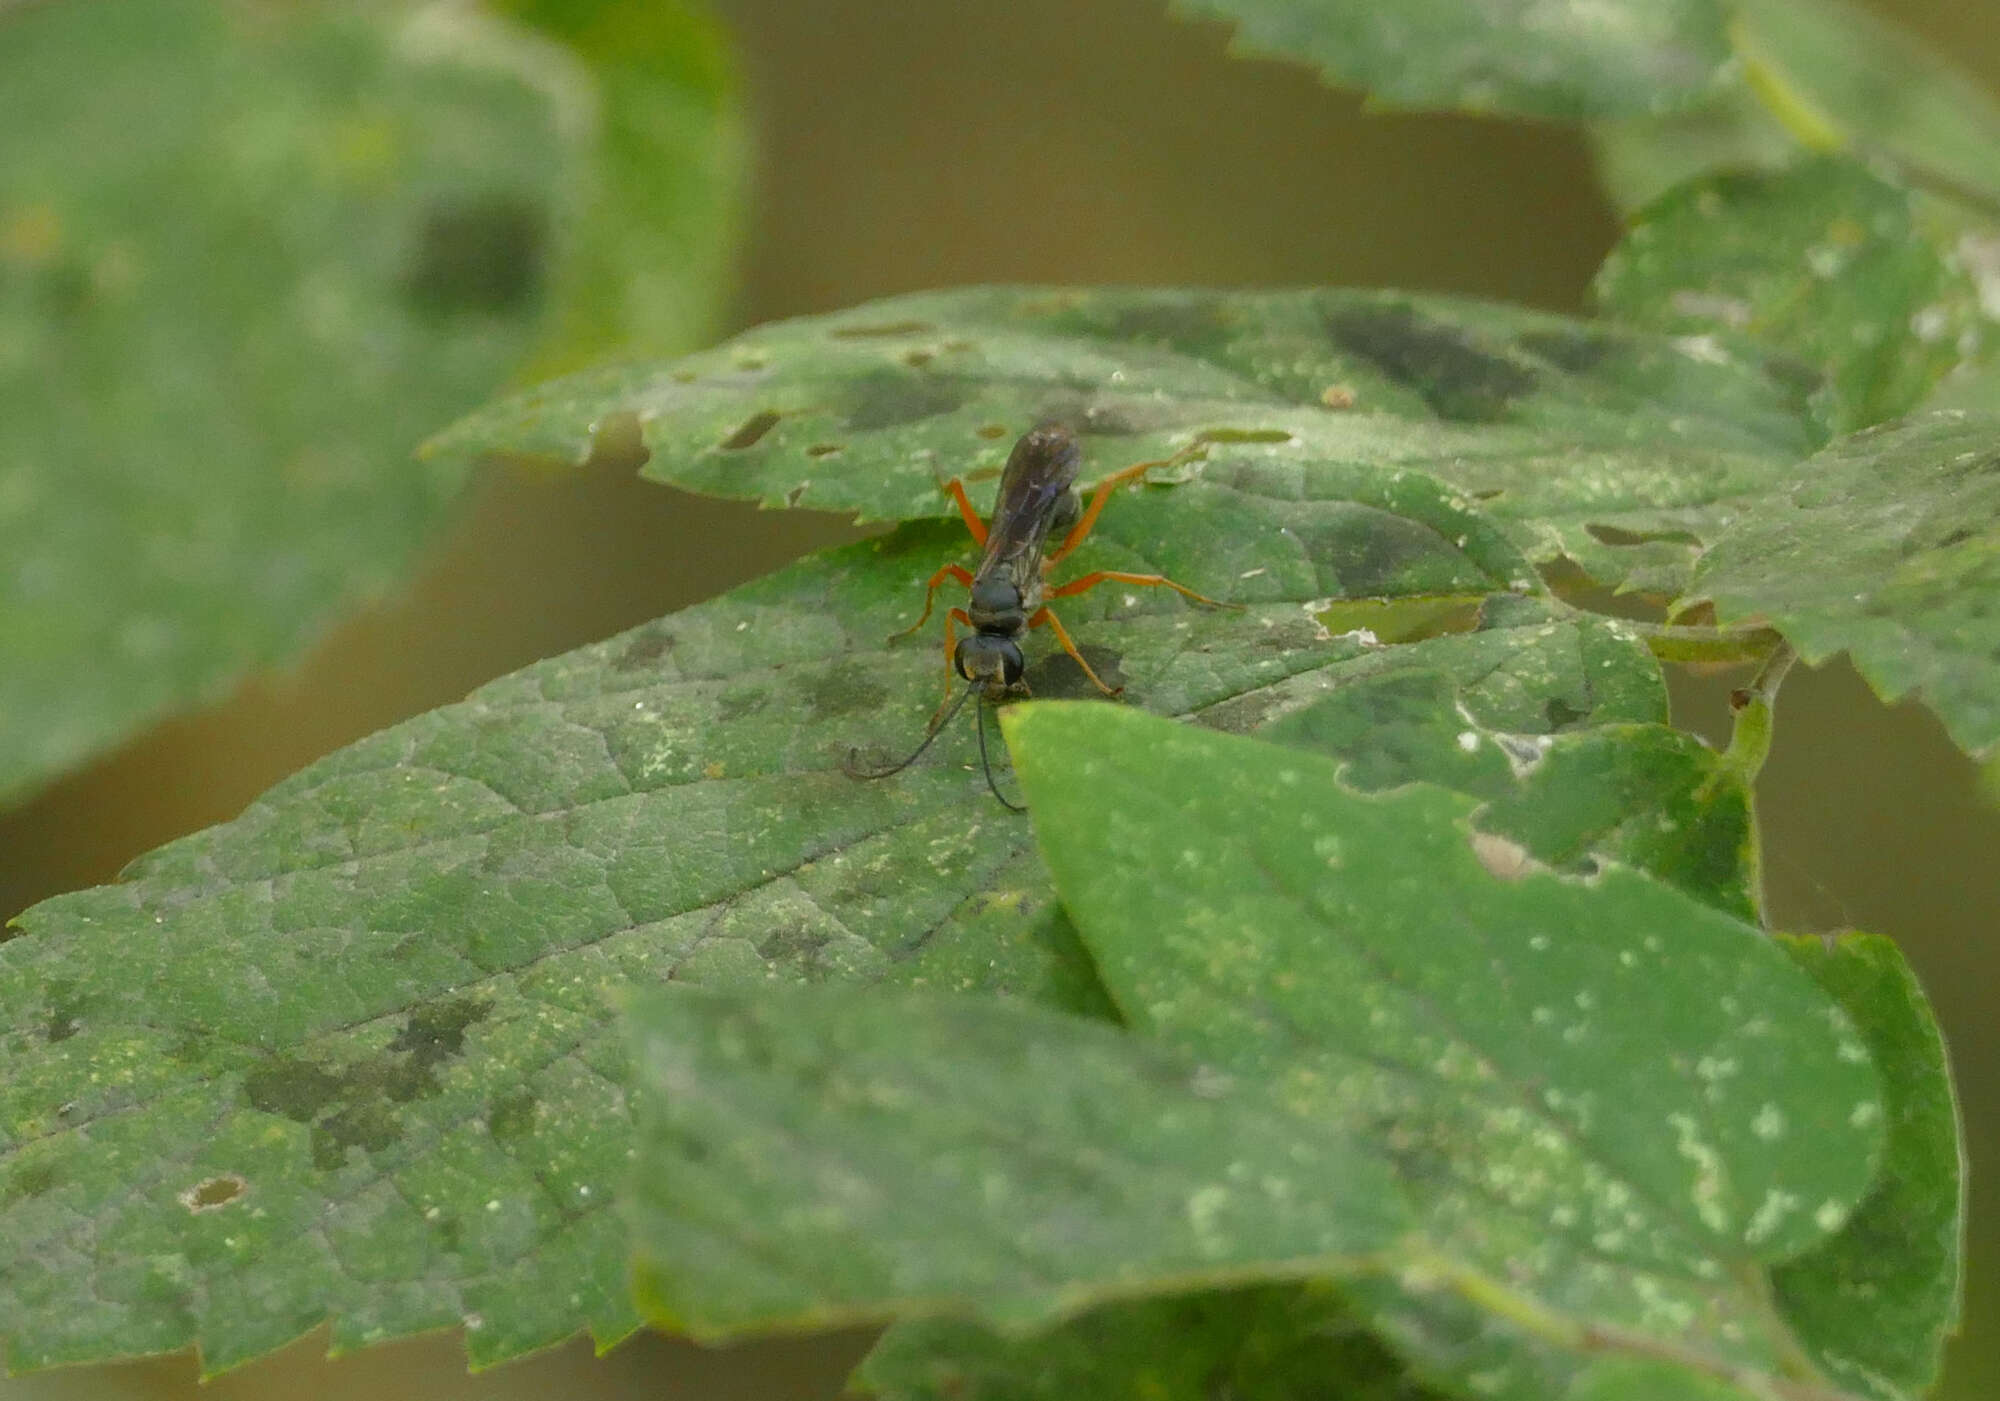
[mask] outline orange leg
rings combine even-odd
[[[1060,561],[1087,537],[1108,500],[1118,487],[1142,476],[1152,468],[1170,466],[1206,452],[1206,446],[1197,442],[1167,458],[1137,463],[1112,474],[1097,485],[1085,511],[1054,551],[1046,556],[1045,567]]]
[[[944,649],[946,672],[945,696],[930,720],[930,728],[936,728],[953,696],[955,674],[955,653],[954,622],[962,623],[970,630],[974,625],[965,610],[956,607],[949,610],[945,621]]]
[[[973,581],[972,575],[964,568],[956,564],[949,564],[939,569],[928,582],[925,607],[919,619],[909,627],[891,634],[890,642],[921,629],[933,610],[935,591],[946,578],[952,578],[969,589]]]
[[[1117,571],[1096,571],[1045,592],[1046,599],[1078,595],[1108,580],[1143,586],[1160,586],[1167,587],[1194,601],[1218,607],[1237,608],[1242,606],[1208,598],[1162,575],[1129,573]]]
[[[1078,664],[1085,674],[1098,689],[1106,695],[1115,697],[1122,692],[1122,687],[1114,688],[1107,685],[1095,672],[1077,649],[1070,635],[1054,613],[1046,607],[1040,607],[1029,619],[1028,626],[1032,628],[1046,625],[1050,627],[1062,647]]]
[[[987,526],[970,503],[961,480],[953,477],[943,488],[954,497],[960,513],[969,531],[977,544],[983,547],[987,540]]]

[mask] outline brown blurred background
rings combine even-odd
[[[1583,143],[1566,130],[1440,117],[1369,116],[1298,68],[1226,58],[1223,27],[1172,23],[1154,0],[716,0],[736,29],[760,136],[741,291],[720,331],[916,288],[990,281],[1383,285],[1477,294],[1573,312],[1618,225],[1596,195]],[[110,879],[129,858],[176,835],[232,816],[259,791],[318,755],[514,668],[693,602],[855,532],[838,520],[705,501],[624,477],[485,477],[406,594],[341,627],[289,675],[256,681],[226,706],[167,725],[0,821],[0,918],[54,892]],[[1988,1071],[2000,1046],[2000,811],[1977,798],[1973,772],[1922,710],[1880,705],[1844,664],[1793,677],[1784,693],[1777,747],[1760,789],[1773,917],[1791,929],[1869,928],[1897,937],[1920,972],[1951,1040],[1975,1171],[1966,1324],[1940,1395],[1961,1401],[2000,1396],[2000,1192],[1977,1168],[2000,1160],[2000,1084]],[[428,1398],[633,1397],[773,1400],[831,1395],[867,1340],[862,1335],[707,1352],[661,1338],[638,1338],[600,1361],[581,1342],[471,1378],[452,1334],[324,1362],[318,1334],[197,1391],[188,1356],[0,1383],[0,1401],[100,1398]],[[1882,0],[1877,4],[2000,91],[2000,9],[1990,0]],[[1713,736],[1725,729],[1722,680],[1676,684],[1682,721]]]

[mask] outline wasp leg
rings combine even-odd
[[[1122,692],[1123,687],[1112,688],[1104,682],[1079,652],[1070,635],[1055,614],[1045,606],[1038,609],[1030,618],[1028,624],[1030,628],[1046,625],[1050,627],[1063,649],[1075,660],[1092,683],[1107,696],[1115,697]]]
[[[944,650],[946,669],[945,697],[933,715],[930,723],[933,727],[939,724],[953,697],[955,668],[954,622],[963,623],[969,630],[973,628],[972,620],[964,609],[954,607],[948,611],[945,623]]]
[[[983,547],[986,543],[988,533],[987,526],[970,503],[961,479],[953,478],[943,488],[955,498],[958,509],[969,531],[977,544]]]
[[[925,607],[922,614],[916,622],[909,627],[890,634],[888,641],[893,641],[921,629],[933,611],[935,591],[946,578],[952,578],[969,589],[973,581],[972,576],[967,570],[955,563],[940,568],[927,583]]]
[[[1152,468],[1172,466],[1206,452],[1206,445],[1197,443],[1181,450],[1168,458],[1141,462],[1115,472],[1097,485],[1085,511],[1054,551],[1045,556],[1045,569],[1058,562],[1079,545],[1089,534],[1108,500],[1119,486],[1141,477]]]
[[[1161,575],[1128,573],[1119,571],[1096,571],[1045,592],[1046,599],[1078,595],[1108,580],[1143,586],[1158,586],[1170,588],[1193,601],[1221,608],[1241,609],[1242,605],[1211,599]]]

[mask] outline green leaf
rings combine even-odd
[[[1938,411],[1854,435],[1805,462],[1793,483],[1719,539],[1698,567],[1690,598],[1712,600],[1724,619],[1758,615],[1772,621],[1809,664],[1846,651],[1873,688],[1889,701],[1914,693],[1936,712],[1957,745],[1979,757],[2000,746],[2000,655],[1993,648],[2000,581],[2000,414]]]
[[[1266,1084],[1220,1076],[1189,1058],[1105,1025],[1002,1000],[935,996],[858,997],[763,988],[725,993],[678,988],[637,1005],[633,1016],[639,1141],[627,1211],[632,1224],[641,1310],[654,1322],[701,1339],[775,1328],[825,1327],[944,1312],[970,1312],[1009,1328],[1047,1324],[1097,1303],[1249,1279],[1343,1272],[1396,1245],[1411,1221],[1387,1162],[1287,1108]]]
[[[959,1319],[923,1319],[892,1326],[856,1372],[849,1390],[894,1401],[1065,1401],[1082,1395],[1111,1401],[1209,1401],[1219,1395],[1283,1401],[1338,1397],[1343,1401],[1429,1401],[1435,1395],[1421,1387],[1328,1289],[1309,1285],[1218,1291],[1100,1307],[1047,1331],[1010,1337]]]
[[[1488,849],[1498,861],[1511,841],[1522,859],[1585,875],[1603,858],[1634,866],[1742,919],[1756,921],[1756,854],[1749,793],[1743,779],[1697,738],[1662,724],[1601,724],[1565,734],[1518,734],[1484,721],[1482,687],[1462,691],[1444,674],[1407,668],[1349,685],[1266,727],[1261,737],[1340,758],[1343,783],[1368,792],[1416,781],[1434,783],[1484,800],[1475,818],[1479,830],[1499,840]]]
[[[919,612],[924,578],[971,545],[962,526],[921,521],[513,676],[333,755],[284,782],[236,820],[142,858],[119,885],[59,897],[20,917],[22,935],[0,946],[0,1197],[0,1324],[18,1368],[201,1345],[206,1368],[227,1368],[331,1318],[338,1350],[469,1320],[472,1357],[492,1363],[589,1327],[602,1339],[631,1329],[622,1227],[606,1210],[632,1146],[611,990],[634,982],[828,980],[1009,991],[1063,1009],[1104,1015],[1105,997],[1050,889],[1029,829],[987,796],[968,716],[906,773],[870,784],[841,771],[851,748],[902,755],[914,746],[947,678],[934,634],[887,642]],[[1085,656],[1136,705],[1248,729],[1352,682],[1410,666],[1446,673],[1496,722],[1523,733],[1666,715],[1658,668],[1625,625],[1498,593],[1477,611],[1482,630],[1389,646],[1319,621],[1343,587],[1495,590],[1524,567],[1505,542],[1416,473],[1348,469],[1351,496],[1314,496],[1285,474],[1123,492],[1066,568],[1156,567],[1248,606],[1239,612],[1190,607],[1168,591],[1102,589],[1059,604]],[[1034,633],[1028,677],[1039,696],[1092,694],[1074,663]]]
[[[1883,1075],[1889,1142],[1879,1185],[1837,1236],[1778,1268],[1772,1276],[1780,1306],[1826,1371],[1862,1393],[1885,1398],[1926,1393],[1936,1380],[1944,1341],[1956,1330],[1961,1313],[1965,1184],[1958,1116],[1945,1047],[1927,1001],[1893,942],[1877,936],[1851,934],[1831,940],[1790,938],[1783,945],[1853,1016]]]
[[[560,41],[588,66],[574,86],[596,100],[572,104],[590,132],[592,161],[578,161],[566,173],[572,205],[566,255],[554,269],[555,326],[531,368],[538,377],[569,370],[612,356],[675,353],[698,341],[711,329],[720,289],[726,286],[737,239],[747,140],[737,103],[738,82],[724,30],[701,0],[655,0],[639,7],[613,0],[493,0],[496,10]]]
[[[1975,354],[1994,328],[1982,310],[1978,285],[1935,220],[1926,220],[1918,197],[1881,181],[1852,160],[1828,157],[1779,174],[1733,173],[1702,179],[1677,188],[1635,215],[1633,227],[1599,272],[1595,292],[1606,313],[1653,330],[1691,334],[1727,328],[1797,356],[1825,374],[1824,407],[1829,423],[1839,434],[1854,431],[1911,410],[1956,365]]]
[[[1045,417],[1070,421],[1088,437],[1092,474],[1204,442],[1208,458],[1177,473],[1214,480],[1405,468],[1445,480],[1539,564],[1568,555],[1599,581],[1676,593],[1700,544],[1821,440],[1790,362],[1711,340],[1694,343],[1469,301],[1350,291],[1236,292],[990,288],[915,295],[758,329],[714,350],[668,364],[615,368],[561,379],[480,411],[431,442],[429,452],[450,459],[521,455],[569,461],[650,451],[646,474],[698,492],[891,519],[953,515],[941,479],[991,480],[1018,433]]]
[[[1720,169],[1780,168],[1810,149],[1885,160],[1913,175],[1937,175],[1937,188],[1958,184],[1980,191],[2000,191],[2000,106],[1989,91],[1894,23],[1850,0],[1734,0],[1731,38],[1736,58],[1709,102],[1666,117],[1594,123],[1592,133],[1604,184],[1621,208],[1637,208],[1682,182]]]
[[[1232,50],[1243,55],[1287,58],[1310,64],[1330,83],[1359,88],[1384,107],[1454,109],[1559,119],[1655,113],[1682,106],[1706,89],[1729,53],[1720,6],[1711,0],[1617,1],[1589,6],[1550,6],[1515,0],[1475,5],[1436,0],[1382,6],[1362,0],[1175,0],[1173,8],[1186,16],[1230,20],[1237,26]]]
[[[546,63],[548,46],[467,6],[382,4],[245,7],[162,0],[74,0],[10,12],[0,29],[0,507],[0,798],[17,796],[172,711],[215,700],[249,672],[298,654],[342,612],[392,589],[457,490],[461,468],[408,457],[423,435],[493,390],[538,342],[554,309],[570,316],[578,281],[604,282],[585,173],[600,174],[591,124],[568,121],[599,97],[582,66]],[[714,269],[666,259],[645,274],[688,310],[714,296]],[[712,216],[691,199],[681,243]],[[686,316],[653,329],[676,340],[690,329]]]
[[[1714,1377],[1793,1371],[1799,1345],[1763,1300],[1771,1265],[1827,1240],[1868,1191],[1882,1145],[1881,1085],[1848,1016],[1755,930],[1619,866],[1582,880],[1532,873],[1496,880],[1464,830],[1472,800],[1422,785],[1364,796],[1341,786],[1333,760],[1178,726],[1112,707],[1036,705],[1004,717],[1046,861],[1111,994],[1127,1022],[1240,1077],[1273,1084],[1314,1122],[1349,1127],[1390,1152],[1437,1256],[1431,1273],[1357,1281],[1353,1292],[1427,1375],[1466,1378],[1474,1357],[1495,1394],[1550,1395],[1596,1350],[1659,1359]]]

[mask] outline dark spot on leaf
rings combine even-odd
[[[924,334],[936,330],[933,325],[924,321],[906,320],[886,323],[862,323],[836,327],[829,331],[830,337],[840,339],[859,339]]]
[[[788,506],[796,507],[808,489],[810,483],[799,483],[786,492],[785,499]]]
[[[1525,350],[1569,373],[1580,375],[1590,373],[1606,360],[1622,344],[1614,337],[1599,333],[1567,329],[1525,332],[1516,342]]]
[[[818,458],[834,454],[843,451],[843,444],[820,443],[809,446],[806,451],[809,457]]]
[[[73,320],[85,313],[95,298],[94,283],[88,268],[74,260],[62,259],[50,263],[34,274],[32,286],[38,308],[51,320]]]
[[[764,410],[749,418],[719,444],[720,449],[727,451],[745,450],[755,445],[780,422],[780,415],[774,411]]]
[[[1471,499],[1483,501],[1495,499],[1505,494],[1503,488],[1485,488],[1467,492]]]
[[[435,203],[425,211],[403,278],[406,293],[415,304],[435,314],[497,313],[517,310],[540,295],[549,240],[545,213],[540,203],[515,193],[488,193]]]
[[[4,1190],[0,1190],[0,1203],[30,1199],[44,1194],[56,1185],[57,1175],[53,1163],[44,1161],[22,1165],[7,1179]]]
[[[314,1165],[323,1171],[336,1171],[344,1165],[348,1148],[357,1147],[372,1152],[387,1148],[400,1137],[400,1124],[395,1112],[379,1101],[370,1101],[346,1106],[314,1125],[311,1137],[311,1152]]]
[[[796,923],[779,927],[767,935],[756,945],[759,954],[775,963],[810,968],[815,961],[814,956],[828,943],[828,936],[822,931],[800,924]]]
[[[490,1003],[474,998],[454,998],[418,1006],[388,1049],[409,1059],[388,1077],[386,1088],[391,1099],[404,1101],[437,1091],[436,1070],[441,1064],[462,1054],[466,1029],[489,1015]]]
[[[963,404],[966,395],[960,386],[934,377],[879,374],[861,379],[852,388],[845,417],[846,427],[858,431],[878,430],[920,421],[956,410]]]
[[[341,1080],[322,1066],[279,1054],[248,1072],[244,1082],[244,1093],[249,1104],[260,1111],[277,1114],[301,1123],[309,1123],[340,1094]]]
[[[1191,294],[1147,304],[1120,308],[1110,319],[1108,330],[1112,338],[1165,342],[1184,350],[1214,343],[1233,321],[1235,315],[1223,297]]]
[[[699,377],[695,370],[684,368],[678,368],[670,372],[670,377],[674,382],[683,384],[696,382]]]
[[[533,1094],[525,1089],[507,1095],[494,1102],[487,1115],[488,1131],[496,1141],[511,1142],[530,1135],[536,1126],[537,1108]]]
[[[1005,425],[999,424],[986,424],[976,430],[977,436],[989,440],[998,440],[1007,437],[1009,431]]]
[[[641,627],[632,637],[625,649],[613,664],[614,668],[622,673],[651,666],[674,647],[676,639],[673,634],[657,624]]]
[[[1826,376],[1821,368],[1805,360],[1781,352],[1765,355],[1762,365],[1764,376],[1775,385],[1803,400],[1818,392],[1826,382]]]
[[[247,1192],[248,1183],[242,1176],[231,1173],[209,1178],[179,1193],[179,1200],[191,1213],[218,1209],[240,1199]]]
[[[769,703],[769,692],[761,689],[746,689],[725,693],[717,700],[717,718],[724,723],[733,722],[762,709]]]
[[[901,358],[904,364],[914,368],[920,369],[929,364],[933,358],[931,351],[920,349],[915,349],[905,353]]]
[[[1370,362],[1386,376],[1416,391],[1439,417],[1455,421],[1487,422],[1502,418],[1514,400],[1532,391],[1536,382],[1530,370],[1475,345],[1465,333],[1449,325],[1423,318],[1407,305],[1341,308],[1329,313],[1326,324],[1333,339],[1343,349]]]
[[[82,1024],[79,1017],[83,1004],[73,985],[66,982],[52,982],[46,989],[49,1000],[49,1008],[43,1029],[45,1041],[55,1043],[66,1040],[80,1030]]]
[[[1044,699],[1077,698],[1089,699],[1102,698],[1103,694],[1090,680],[1072,657],[1058,647],[1027,668],[1024,678],[1033,696]],[[1079,650],[1092,669],[1106,685],[1116,688],[1123,685],[1122,654],[1100,646],[1079,644]]]
[[[802,687],[814,720],[829,719],[877,707],[887,698],[887,692],[866,667],[853,661],[842,661],[833,665]]]
[[[1265,444],[1288,443],[1293,440],[1292,434],[1286,430],[1272,429],[1242,429],[1225,427],[1204,430],[1197,434],[1195,441],[1212,444]]]
[[[1975,532],[1969,528],[1959,527],[1953,529],[1936,542],[1936,548],[1944,548],[1952,546],[1973,538]]]
[[[441,1214],[430,1221],[431,1227],[441,1247],[446,1253],[455,1253],[460,1250],[462,1243],[462,1227],[455,1216]]]
[[[1588,711],[1574,707],[1561,697],[1549,697],[1544,706],[1544,716],[1548,732],[1553,733],[1572,726],[1587,718]]]

